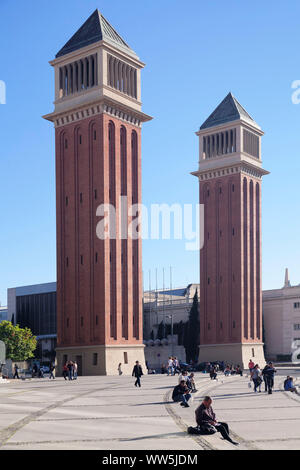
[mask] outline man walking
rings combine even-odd
[[[137,388],[137,386],[141,387],[140,377],[144,374],[143,373],[141,365],[140,366],[139,361],[136,361],[136,363],[133,369],[132,376],[135,376],[136,378],[135,384],[134,384]]]
[[[266,377],[266,381],[268,392],[268,394],[272,394],[272,390],[274,385],[274,376],[277,371],[275,369],[272,362],[269,362],[267,366],[264,369],[264,376]]]
[[[54,380],[55,378],[54,373],[55,367],[54,363],[53,365],[52,363],[50,366],[50,372],[49,379],[53,378]]]
[[[13,377],[15,380],[15,378],[19,379],[19,377],[18,372],[19,368],[17,364],[15,364],[14,369],[14,373]]]
[[[238,445],[239,443],[232,440],[229,435],[229,428],[227,423],[223,422],[219,422],[216,420],[216,416],[211,406],[212,400],[210,396],[205,396],[201,405],[196,409],[195,414],[197,424],[200,428],[203,434],[212,434],[215,432],[220,432],[223,438],[233,444]]]

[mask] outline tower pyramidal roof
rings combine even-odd
[[[242,119],[247,121],[256,127],[260,129],[258,125],[254,120],[247,112],[238,101],[230,92],[201,126],[200,130],[217,126],[223,124]]]
[[[92,14],[71,38],[56,55],[57,58],[79,49],[99,41],[104,40],[109,42],[130,53],[135,55],[134,51],[130,47],[103,16],[97,8]]]

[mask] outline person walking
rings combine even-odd
[[[262,371],[262,377],[264,382],[265,388],[265,392],[269,391],[268,390],[267,381],[267,376],[265,372],[268,367],[268,365],[267,363]]]
[[[54,380],[55,378],[54,373],[55,367],[54,363],[53,365],[52,363],[50,366],[50,372],[49,379],[53,378]]]
[[[78,374],[78,365],[76,361],[74,361],[73,366],[73,379],[76,380],[77,380]]]
[[[19,378],[18,372],[19,368],[17,364],[15,364],[14,367],[14,372],[13,379],[17,378],[18,380]]]
[[[134,385],[137,387],[137,386],[141,387],[141,384],[140,379],[143,374],[142,368],[138,361],[136,361],[136,363],[133,369],[132,376],[136,377],[136,380]]]
[[[253,361],[252,362],[252,358],[251,360],[250,358],[248,366],[250,375],[251,375],[251,373],[255,365]]]
[[[168,362],[168,371],[167,375],[170,376],[168,375],[173,375],[173,369],[174,371],[173,364],[173,358],[171,357],[169,357]]]
[[[266,367],[264,369],[264,373],[266,377],[267,388],[268,390],[268,394],[272,394],[272,390],[274,386],[274,376],[277,371],[276,370],[274,367],[272,362],[270,361]]]
[[[257,388],[259,388],[259,392],[261,392],[261,385],[262,381],[261,376],[261,371],[258,364],[256,364],[252,370],[251,375],[254,385],[254,392],[257,393]]]
[[[63,367],[63,376],[66,381],[67,379],[68,373],[68,369],[67,362]]]
[[[72,361],[68,361],[67,365],[68,371],[68,376],[69,380],[72,380],[73,376],[72,378],[73,374],[73,365]]]
[[[119,376],[121,376],[123,372],[122,371],[121,369],[122,363],[119,363],[118,367],[117,371],[118,369]]]
[[[238,445],[239,443],[232,440],[229,434],[229,427],[227,423],[223,422],[218,422],[212,408],[211,403],[212,405],[212,400],[210,396],[205,396],[201,405],[196,409],[195,414],[196,422],[203,434],[212,434],[219,431],[223,438],[228,441],[234,445]]]

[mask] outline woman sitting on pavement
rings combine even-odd
[[[197,391],[194,378],[194,373],[192,372],[187,378],[187,382],[186,382],[188,387],[191,391],[193,393],[197,392]]]
[[[289,376],[287,376],[287,378],[284,382],[284,390],[287,391],[294,392],[299,395],[299,394],[293,382],[293,378]]]
[[[188,402],[191,397],[191,395],[188,388],[186,383],[185,380],[181,380],[181,382],[173,389],[172,398],[174,402],[180,402],[181,406],[185,407],[189,407],[189,406]]]

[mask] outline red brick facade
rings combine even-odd
[[[99,239],[96,233],[97,225],[101,219],[96,213],[98,205],[112,203],[119,210],[119,195],[128,196],[128,204],[141,202],[141,129],[104,113],[56,128],[56,169],[57,211],[57,348],[118,344],[142,344],[142,287],[141,240],[119,239],[120,225],[117,217],[116,239]]]
[[[200,304],[200,317],[201,345],[233,343],[257,343],[262,341],[262,305],[261,282],[261,180],[257,178],[239,172],[231,175],[226,175],[200,183],[200,201],[205,207],[205,235],[204,246],[200,253],[200,283],[201,287]]]

